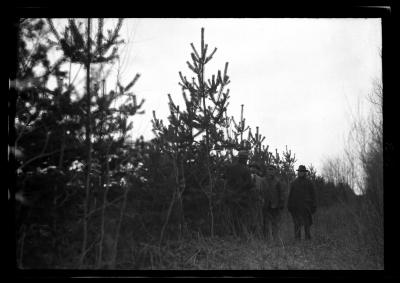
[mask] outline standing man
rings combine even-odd
[[[230,204],[229,206],[233,219],[235,230],[237,232],[241,232],[243,226],[247,224],[247,220],[249,215],[249,193],[252,186],[252,180],[250,170],[247,165],[248,155],[248,151],[244,150],[240,150],[238,154],[238,161],[228,167],[227,167],[225,175],[228,189],[230,192],[228,200]]]
[[[290,185],[290,190],[288,200],[288,209],[292,216],[294,224],[295,240],[301,240],[301,227],[304,227],[305,234],[305,238],[309,240],[311,239],[310,228],[312,224],[312,216],[316,211],[316,202],[315,191],[313,183],[307,177],[307,173],[308,171],[304,165],[300,165],[297,170],[298,176]]]
[[[285,188],[281,182],[276,175],[276,167],[271,164],[267,166],[266,170],[265,185],[263,189],[264,202],[263,209],[263,217],[264,235],[267,240],[271,239],[270,238],[270,232],[272,229],[272,236],[274,241],[276,242],[280,239],[279,231],[282,209],[283,211],[285,200]]]
[[[262,231],[263,225],[263,215],[262,210],[264,202],[263,194],[263,190],[265,186],[265,181],[264,170],[262,170],[262,164],[259,162],[254,162],[250,164],[250,168],[252,175],[252,181],[253,185],[251,193],[250,192],[251,198],[251,208],[252,212],[251,214],[252,228],[252,232],[261,235],[263,230]]]

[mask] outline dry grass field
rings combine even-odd
[[[170,242],[160,251],[157,246],[143,245],[139,257],[118,267],[122,269],[130,269],[134,267],[140,269],[207,270],[383,270],[383,252],[378,251],[375,245],[369,243],[363,233],[367,233],[355,214],[348,208],[342,205],[338,205],[327,209],[320,210],[315,214],[312,230],[313,237],[311,241],[294,242],[293,231],[290,215],[285,212],[282,219],[281,236],[281,243],[269,243],[261,239],[250,236],[245,239],[241,239],[233,237],[222,237],[206,238],[199,236],[190,240],[182,240],[178,242]]]

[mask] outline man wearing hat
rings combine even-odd
[[[256,233],[261,234],[262,232],[261,228],[263,227],[263,217],[262,210],[264,202],[263,192],[265,185],[265,178],[264,174],[263,165],[261,162],[252,162],[250,165],[250,169],[252,178],[252,182],[253,186],[250,194],[251,196],[251,208],[252,212],[251,216],[252,224],[252,232]]]
[[[272,231],[272,238],[276,243],[279,239],[279,229],[282,211],[284,207],[285,199],[285,188],[279,179],[276,175],[276,167],[271,164],[267,166],[266,170],[265,185],[263,189],[263,194],[264,202],[262,211],[263,215],[263,225],[264,235],[268,241],[270,238],[270,231]]]
[[[300,241],[301,237],[301,227],[304,227],[305,235],[306,240],[311,240],[310,227],[312,224],[312,216],[316,211],[316,202],[315,191],[313,183],[307,178],[307,174],[308,170],[304,165],[300,165],[297,170],[298,176],[290,185],[290,190],[288,198],[288,209],[292,216],[294,224],[295,239]]]
[[[225,174],[227,189],[231,192],[229,197],[230,209],[232,213],[234,223],[236,232],[240,232],[242,227],[246,224],[245,221],[249,213],[249,205],[248,203],[249,193],[252,186],[252,180],[250,170],[247,165],[248,155],[249,155],[248,151],[244,150],[240,150],[238,154],[238,158],[236,162],[226,168],[226,172]]]

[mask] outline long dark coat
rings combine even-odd
[[[287,204],[289,212],[292,214],[293,218],[297,219],[303,223],[300,224],[311,225],[312,223],[312,215],[316,209],[316,202],[315,189],[313,184],[310,180],[305,177],[302,178],[298,177],[290,185],[290,189],[288,199],[288,204]]]
[[[226,168],[225,174],[227,189],[230,193],[229,194],[230,202],[238,203],[243,207],[247,207],[248,205],[251,189],[253,185],[250,171],[248,167],[244,164],[238,162],[231,165]]]
[[[238,162],[227,167],[225,173],[225,179],[226,177],[228,187],[234,191],[241,192],[245,192],[250,190],[252,186],[252,181],[250,169],[245,165]]]
[[[273,209],[278,208],[282,208],[284,207],[285,197],[285,188],[281,181],[276,177],[275,176],[271,179],[265,178],[265,182],[263,190],[264,201],[264,208],[268,209],[271,208]]]

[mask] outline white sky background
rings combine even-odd
[[[285,145],[295,153],[297,159],[296,166],[313,164],[320,173],[325,157],[341,155],[351,121],[350,113],[355,113],[360,103],[366,113],[366,100],[373,87],[373,81],[381,78],[381,19],[125,19],[121,31],[121,36],[128,43],[121,48],[120,75],[122,84],[126,85],[139,72],[141,76],[132,90],[138,97],[138,102],[142,98],[146,99],[143,108],[146,114],[134,116],[133,138],[144,134],[145,140],[154,137],[151,124],[152,110],[156,110],[156,115],[166,122],[169,112],[167,95],[169,92],[176,103],[183,102],[178,71],[191,78],[193,73],[187,68],[186,61],[190,61],[191,41],[199,51],[201,26],[205,28],[205,41],[208,45],[208,55],[215,47],[219,48],[212,59],[206,66],[206,78],[223,70],[225,62],[229,62],[228,74],[231,82],[228,86],[230,90],[228,116],[234,116],[237,122],[240,117],[240,105],[244,104],[244,117],[255,133],[255,126],[260,126],[260,131],[266,138],[263,144],[269,144],[272,150],[278,149],[280,153],[285,149]],[[107,89],[114,88],[111,77],[107,84]],[[112,23],[114,19],[107,19],[108,23]]]

